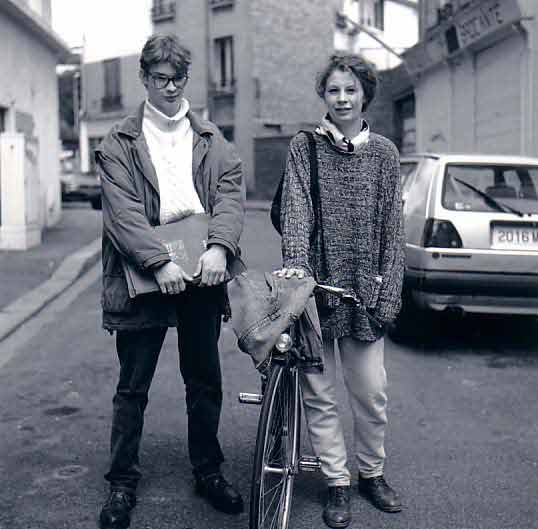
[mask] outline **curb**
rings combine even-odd
[[[61,294],[70,286],[99,259],[101,251],[101,236],[89,244],[65,258],[57,269],[49,279],[0,310],[0,342],[6,338]]]

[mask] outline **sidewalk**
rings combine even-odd
[[[63,205],[62,219],[57,225],[44,231],[41,246],[25,251],[0,251],[0,341],[10,334],[71,285],[74,281],[100,258],[102,221],[100,211],[95,211],[83,202]],[[247,209],[268,211],[270,203],[266,201],[247,201]]]
[[[64,205],[61,221],[55,226],[44,231],[41,245],[26,251],[0,251],[0,341],[56,297],[75,281],[82,273],[100,258],[101,213],[82,204]]]

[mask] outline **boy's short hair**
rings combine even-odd
[[[140,58],[140,69],[147,75],[150,71],[152,65],[162,62],[166,62],[172,65],[179,74],[187,74],[191,64],[191,54],[189,50],[181,44],[176,35],[170,34],[163,35],[157,34],[149,37],[142,50]]]

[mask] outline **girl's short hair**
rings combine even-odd
[[[157,34],[149,37],[144,46],[140,58],[140,67],[145,74],[148,74],[152,65],[162,62],[166,62],[172,65],[178,73],[182,73],[187,74],[191,64],[191,52],[181,44],[177,36],[170,34],[161,35]]]
[[[376,92],[378,80],[377,73],[374,65],[359,55],[355,54],[333,54],[330,58],[323,70],[319,72],[316,81],[315,89],[320,98],[324,98],[327,81],[330,76],[335,70],[346,71],[350,71],[360,81],[364,94],[364,101],[362,111],[365,111],[374,98]]]

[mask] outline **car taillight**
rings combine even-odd
[[[453,224],[449,221],[430,218],[426,222],[423,235],[423,247],[452,248],[462,248],[463,246],[461,238]]]

